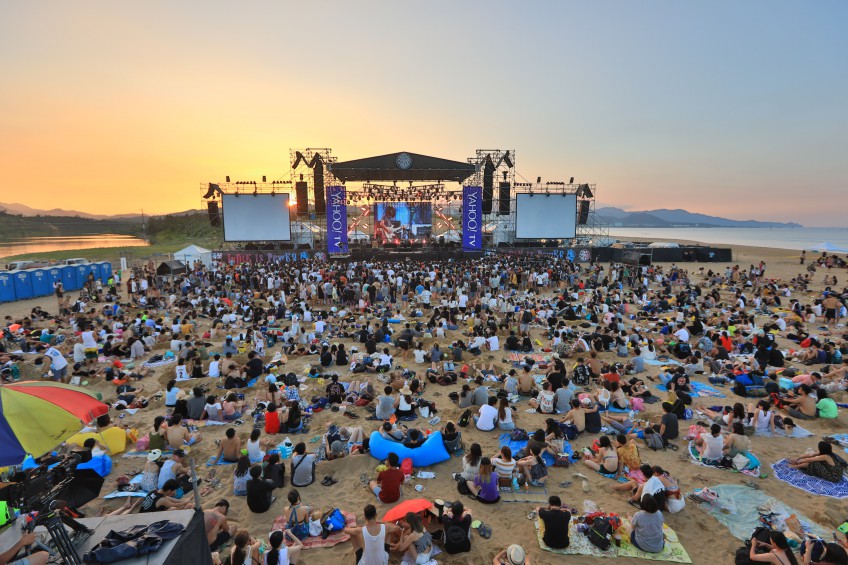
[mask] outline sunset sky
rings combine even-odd
[[[796,221],[809,226],[843,226],[848,189],[848,5],[845,1],[577,2],[432,1],[422,2],[36,2],[6,0],[0,21],[0,202],[18,202],[38,208],[62,207],[95,213],[166,212],[200,207],[199,183],[224,179],[288,179],[290,148],[329,147],[342,161],[403,150],[465,161],[478,148],[515,148],[517,170],[524,178],[597,182],[600,202],[630,209],[679,208],[740,219]]]

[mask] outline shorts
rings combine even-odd
[[[97,348],[87,348],[84,350],[85,358],[88,359],[97,359],[98,355],[98,352]]]
[[[382,490],[382,489],[379,485],[375,485],[372,490],[376,497],[377,497],[378,501],[381,501],[379,496]]]
[[[210,551],[216,551],[229,541],[231,537],[228,531],[220,531],[217,535],[215,540],[210,544]]]
[[[53,370],[53,380],[58,381],[63,381],[67,375],[67,365],[61,369],[55,370]]]
[[[825,319],[830,320],[832,320],[836,319],[836,309],[826,309],[825,314]]]

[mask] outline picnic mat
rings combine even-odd
[[[727,396],[714,387],[700,382],[691,381],[689,384],[691,391],[691,397],[707,397],[724,398]],[[656,386],[660,391],[667,392],[667,385],[661,384]]]
[[[520,440],[514,439],[508,431],[499,435],[499,446],[501,447],[508,446],[510,449],[514,457],[520,450],[525,449],[528,443],[528,439]],[[554,458],[549,452],[543,452],[542,457],[548,467],[552,467],[554,464]],[[570,456],[573,455],[573,450],[568,441],[563,440],[563,452]]]
[[[146,458],[150,451],[146,450],[144,451],[132,451],[124,452],[122,455],[123,458]],[[174,454],[172,450],[167,451],[162,451],[162,456],[166,457]]]
[[[143,367],[152,368],[166,365],[172,363],[176,362],[176,358],[169,359],[165,359],[158,361],[153,362],[147,361],[142,364]]]
[[[342,531],[331,534],[325,539],[320,536],[313,537],[311,536],[303,540],[303,550],[331,547],[350,540],[350,536]],[[272,530],[280,530],[282,531],[286,529],[287,520],[287,516],[278,516],[273,522]],[[342,511],[346,521],[346,527],[356,527],[356,516],[348,512]],[[287,546],[293,545],[286,539]]]
[[[848,480],[843,476],[841,481],[835,483],[811,476],[798,469],[793,469],[788,466],[788,459],[783,459],[771,465],[776,478],[793,486],[812,494],[840,499],[844,498],[848,498]]]
[[[751,532],[760,525],[759,515],[757,508],[767,503],[772,497],[760,490],[756,490],[742,485],[720,484],[709,488],[718,494],[718,504],[699,502],[697,506],[712,516],[729,530],[732,535],[742,541],[750,539]],[[779,501],[775,501],[774,512],[784,517],[788,517],[793,514],[797,516],[804,530],[826,539],[830,536],[830,530],[825,529],[811,521],[801,513]],[[727,502],[733,505],[731,511],[726,513],[722,511],[720,506]]]
[[[146,497],[149,492],[141,490],[133,491],[124,491],[116,490],[102,497],[104,499],[111,499],[125,497]],[[143,478],[143,474],[139,473],[130,480],[130,485],[140,485]]]
[[[520,363],[524,361],[528,357],[532,359],[537,363],[541,363],[546,361],[545,356],[538,354],[525,353],[515,352],[511,352],[509,355],[509,361],[512,363]]]
[[[543,541],[544,531],[544,523],[537,518],[533,521],[536,529],[538,544],[542,550],[563,555],[584,555],[596,557],[615,557],[616,555],[614,546],[607,550],[603,551],[593,545],[585,535],[577,531],[574,521],[571,521],[569,525],[569,546],[564,549],[556,549],[548,547]]]
[[[840,444],[843,448],[845,452],[848,452],[848,434],[836,434],[830,436]]]
[[[206,462],[206,466],[225,465],[229,465],[236,464],[238,461],[226,461],[222,454],[219,459],[214,456],[210,457]]]
[[[735,469],[720,467],[713,465],[709,465],[702,462],[698,451],[697,451],[694,440],[689,442],[688,449],[692,462],[698,465],[714,469],[736,472],[759,478],[761,473],[761,466],[758,466],[752,469],[746,469],[739,471]],[[751,455],[757,456],[753,452]]]
[[[522,488],[516,490],[511,487],[501,487],[499,494],[501,502],[527,502],[547,504],[548,500],[548,494],[545,486],[535,487],[531,485],[527,492]]]
[[[669,526],[664,524],[663,527],[663,533],[666,539],[664,548],[661,552],[653,553],[643,551],[633,546],[630,540],[629,535],[621,533],[622,538],[620,547],[615,548],[618,557],[628,557],[659,561],[663,561],[681,563],[693,563],[685,549],[679,541],[676,533]],[[622,532],[625,524],[629,526],[628,519],[622,519],[622,527],[617,531]]]
[[[755,436],[772,437],[805,438],[813,436],[814,434],[808,430],[796,424],[795,428],[793,431],[792,435],[787,436],[784,429],[776,428],[774,435],[768,430],[763,431],[759,430],[755,430]]]

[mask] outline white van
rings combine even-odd
[[[59,261],[59,264],[64,265],[72,265],[85,264],[89,263],[89,260],[84,258],[70,258],[63,260]]]
[[[14,261],[7,264],[7,269],[10,271],[20,270],[25,269],[36,262],[32,261],[22,260],[17,260],[19,261]]]

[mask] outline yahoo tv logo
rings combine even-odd
[[[479,187],[473,187],[467,190],[463,200],[465,208],[465,224],[464,228],[465,242],[467,247],[475,248],[479,246],[480,230],[480,208],[481,192]]]
[[[330,220],[329,231],[332,233],[331,240],[336,250],[344,251],[344,246],[346,246],[346,241],[343,242],[343,237],[346,233],[346,196],[344,190],[336,188],[329,194],[330,208]]]

